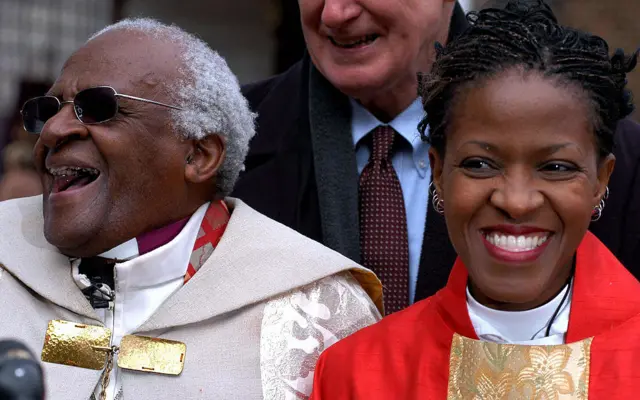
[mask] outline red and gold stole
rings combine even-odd
[[[587,232],[577,251],[577,263],[566,344],[560,345],[522,345],[500,344],[479,341],[475,335],[469,335],[469,318],[454,317],[456,326],[451,345],[447,399],[488,398],[527,398],[604,400],[636,398],[640,385],[640,373],[636,367],[640,352],[640,284],[593,234]],[[460,307],[467,275],[457,264],[452,275]]]
[[[225,230],[230,218],[230,213],[226,203],[222,200],[217,201],[213,201],[208,208],[203,219],[197,236],[184,279],[185,284],[190,280],[208,259],[218,244]]]
[[[475,399],[490,399],[623,400],[640,398],[640,370],[637,366],[640,359],[640,284],[595,236],[588,232],[577,250],[576,268],[566,345],[520,345],[491,343],[478,340],[468,313],[466,301],[467,270],[460,260],[456,262],[446,287],[433,296],[356,333],[329,347],[320,357],[314,376],[313,400],[384,400],[392,398],[411,400],[434,399],[460,400]]]

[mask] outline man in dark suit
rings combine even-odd
[[[244,87],[243,91],[258,114],[258,132],[252,143],[244,172],[233,194],[268,216],[374,270],[381,278],[385,287],[385,307],[392,312],[431,295],[444,286],[456,254],[449,241],[443,217],[435,211],[429,187],[431,175],[425,144],[420,141],[416,128],[423,115],[417,92],[417,73],[430,70],[435,42],[447,42],[468,26],[462,8],[454,0],[353,0],[299,0],[303,30],[309,54],[283,74]],[[626,120],[619,132],[618,165],[611,182],[611,192],[607,209],[592,229],[636,275],[640,273],[640,185],[633,186],[635,177],[640,180],[640,127]]]

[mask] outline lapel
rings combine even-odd
[[[435,210],[432,205],[432,198],[430,193],[427,209],[426,225],[424,231],[422,248],[421,252],[415,298],[416,302],[431,296],[446,285],[450,273],[456,259],[456,253],[450,241],[444,217]]]
[[[316,181],[314,173],[313,158],[309,120],[309,66],[311,62],[309,56],[305,55],[301,60],[285,73],[261,82],[244,86],[243,91],[250,103],[252,110],[258,114],[256,122],[259,132],[251,141],[245,162],[246,170],[241,173],[231,197],[239,198],[265,215],[294,229],[313,240],[323,242]]]
[[[69,258],[63,255],[54,247],[46,241],[43,232],[42,197],[38,196],[29,198],[7,201],[0,203],[0,219],[3,227],[11,227],[11,235],[3,231],[3,237],[0,243],[0,265],[13,276],[39,295],[57,305],[78,314],[99,322],[99,318],[72,278]]]
[[[592,233],[588,232],[577,250],[575,281],[572,298],[568,332],[566,341],[570,343],[603,333],[640,314],[640,284],[631,274]]]
[[[327,246],[356,261],[360,260],[358,188],[357,166],[351,131],[351,108],[347,97],[335,88],[311,65],[309,88],[309,120],[322,228],[323,240]]]
[[[168,299],[148,321],[139,328],[138,332],[150,331],[195,323],[216,317],[243,307],[253,305],[342,271],[357,272],[353,275],[363,283],[363,288],[367,289],[374,302],[381,303],[381,291],[379,282],[372,273],[345,257],[256,212],[240,200],[228,199],[227,204],[232,211],[231,218],[221,239],[211,256],[189,282]]]

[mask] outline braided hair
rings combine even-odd
[[[467,14],[470,26],[465,32],[445,48],[436,42],[436,60],[430,74],[420,77],[420,90],[426,115],[419,126],[422,138],[443,155],[445,148],[445,136],[457,94],[478,80],[487,79],[510,69],[519,68],[525,71],[536,71],[543,76],[580,89],[586,96],[592,111],[592,122],[600,157],[612,153],[614,134],[618,121],[629,115],[634,109],[630,91],[624,88],[627,84],[626,75],[636,66],[638,51],[627,57],[620,48],[610,57],[607,42],[597,36],[559,25],[550,7],[541,0],[510,0],[503,9],[491,8]]]

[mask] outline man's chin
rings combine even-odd
[[[333,63],[328,63],[319,69],[327,80],[335,87],[347,96],[355,98],[368,97],[374,93],[378,93],[382,90],[390,85],[391,79],[386,79],[390,74],[386,65],[380,65],[380,62],[371,62],[364,65],[355,64],[353,65],[340,65]]]
[[[78,210],[76,207],[65,210],[54,210],[47,208],[45,203],[44,222],[44,235],[47,242],[59,249],[61,253],[71,257],[84,257],[96,255],[95,248],[97,247],[94,242],[100,230],[100,226],[104,218],[96,216],[98,213],[93,212],[91,216],[88,216],[86,210]]]
[[[87,253],[80,250],[85,249],[88,235],[78,232],[70,232],[63,229],[45,229],[44,234],[46,241],[58,249],[61,253],[70,257],[86,257]]]
[[[350,74],[345,74],[344,76],[340,76],[333,80],[332,84],[345,95],[358,100],[369,99],[379,93],[381,93],[380,89],[386,86],[389,83],[376,76],[354,76],[350,78]]]

